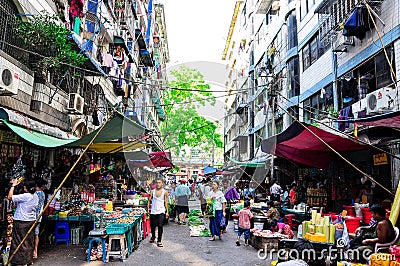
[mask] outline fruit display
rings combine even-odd
[[[107,219],[117,219],[122,217],[122,213],[120,212],[111,212],[113,213],[108,213],[104,215],[104,218]]]
[[[133,217],[123,217],[125,218],[120,218],[115,221],[116,224],[128,224],[132,223],[137,219]]]

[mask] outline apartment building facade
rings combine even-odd
[[[123,0],[36,0],[32,1],[18,0],[0,0],[0,28],[2,33],[0,39],[0,68],[2,79],[0,83],[0,102],[2,118],[18,126],[28,128],[56,138],[80,137],[101,126],[112,106],[129,117],[159,133],[159,124],[166,118],[162,103],[160,88],[165,82],[165,64],[169,61],[165,22],[163,18],[163,6],[152,0],[141,1]],[[18,34],[19,21],[28,21],[42,13],[59,16],[59,22],[71,31],[68,41],[78,54],[83,54],[87,59],[84,65],[77,67],[72,66],[61,78],[50,71],[46,73],[35,73],[26,62],[34,59],[34,55],[40,58],[40,49],[23,49]],[[162,143],[155,137],[152,141],[157,142],[156,149],[163,149]]]
[[[315,0],[249,0],[236,2],[240,5],[238,12],[235,8],[232,22],[233,30],[229,32],[223,56],[227,63],[227,67],[236,68],[241,77],[241,84],[237,84],[238,79],[228,76],[226,84],[227,91],[237,92],[227,98],[228,109],[225,124],[225,162],[229,165],[229,158],[244,162],[256,161],[265,157],[260,148],[260,140],[273,136],[285,130],[296,120],[312,124],[326,122],[330,126],[338,128],[334,121],[340,113],[342,119],[353,118],[370,117],[399,110],[398,92],[396,76],[399,70],[399,1]],[[354,25],[351,21],[359,17],[362,25]],[[237,121],[244,121],[242,130]],[[246,120],[240,120],[241,116],[247,116]],[[245,55],[241,57],[242,50]]]

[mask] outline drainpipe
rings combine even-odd
[[[338,68],[337,59],[337,55],[333,50],[333,48],[332,49],[332,60],[333,78],[332,86],[333,92],[334,110],[334,111],[338,111],[339,109],[339,100],[338,96],[337,79],[337,66]],[[333,43],[332,42],[332,47],[333,47]]]

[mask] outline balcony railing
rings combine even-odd
[[[340,24],[346,20],[357,5],[364,5],[364,0],[325,0],[316,8],[315,13],[319,13],[320,36],[321,40],[325,41],[329,41],[330,36],[334,35],[334,31],[339,30]],[[366,0],[367,4],[374,9],[374,12],[380,14],[380,6],[384,0]]]

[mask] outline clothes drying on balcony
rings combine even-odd
[[[371,26],[370,19],[368,11],[365,7],[356,7],[349,17],[347,19],[344,24],[344,28],[343,33],[344,36],[354,36],[361,40],[362,39],[364,38],[367,31],[370,30]]]
[[[346,103],[350,102],[354,99],[355,99],[358,93],[357,88],[357,81],[353,78],[348,79],[344,78],[342,78],[341,81],[341,87],[342,95],[344,103]]]

